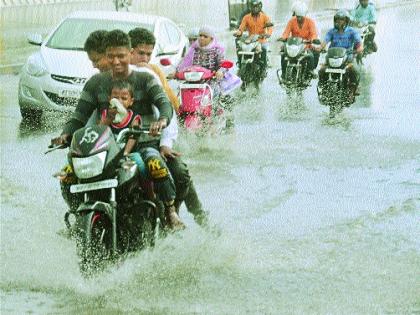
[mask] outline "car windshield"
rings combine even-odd
[[[96,30],[109,30],[118,29],[127,32],[134,28],[139,27],[145,28],[153,32],[153,25],[130,22],[117,21],[113,20],[98,20],[78,19],[74,18],[65,20],[54,33],[45,45],[50,48],[70,50],[83,50],[85,42],[90,33]]]

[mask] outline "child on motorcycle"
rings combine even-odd
[[[374,40],[375,34],[375,29],[374,25],[376,25],[376,10],[374,4],[370,3],[369,0],[359,0],[359,4],[351,12],[351,21],[355,26],[364,25],[368,24],[369,30],[368,38],[365,39],[365,42],[370,44],[370,48],[373,52],[377,52],[377,45]]]
[[[350,16],[346,10],[338,10],[334,16],[334,28],[329,30],[326,35],[324,42],[320,45],[323,50],[329,42],[330,47],[342,47],[347,49],[348,62],[350,63],[347,69],[350,81],[348,88],[350,89],[352,97],[353,99],[357,93],[357,89],[359,82],[359,73],[351,63],[353,56],[354,48],[357,54],[362,54],[363,50],[360,34],[355,30],[349,26]],[[326,65],[323,65],[319,71],[319,83],[321,88],[323,83],[327,81],[328,77],[326,70]]]
[[[103,109],[101,113],[101,118],[100,123],[109,126],[114,134],[117,135],[123,129],[128,127],[137,128],[141,127],[142,123],[142,117],[132,111],[132,107],[134,100],[134,94],[132,86],[128,81],[122,80],[117,80],[112,82],[111,89],[111,93],[109,99],[112,105],[112,99],[117,99],[123,107],[123,109],[113,108]],[[156,165],[160,164],[158,159],[151,159],[151,151],[157,151],[149,147],[144,148],[140,147],[136,152],[132,153],[136,146],[137,142],[135,138],[129,138],[124,148],[124,156],[129,156],[139,167],[140,171],[145,171],[144,160],[150,166],[151,162]],[[161,165],[161,167],[152,169],[149,166],[149,171],[160,199],[167,204],[174,204],[175,196],[169,197],[167,193],[163,191],[163,186],[174,186],[172,179],[164,165]],[[170,227],[184,227],[178,216],[177,211],[169,212],[166,216]],[[155,157],[159,152],[154,152]]]
[[[294,4],[292,9],[293,13],[293,17],[289,21],[282,35],[278,40],[283,42],[287,40],[290,35],[294,37],[299,37],[303,39],[308,41],[312,41],[318,38],[318,33],[316,28],[315,23],[312,19],[306,16],[308,10],[306,4],[302,2],[298,2]],[[317,77],[315,70],[318,64],[319,57],[319,53],[320,49],[316,49],[307,44],[306,48],[308,53],[310,75],[311,74],[313,79]],[[281,61],[282,75],[282,79],[284,79],[286,68],[286,64],[285,56],[282,54]]]

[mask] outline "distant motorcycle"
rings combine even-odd
[[[256,35],[243,38],[239,39],[238,44],[238,49],[237,53],[239,58],[239,69],[238,74],[241,79],[243,83],[241,87],[244,91],[252,82],[256,88],[259,89],[260,83],[265,79],[266,75],[266,69],[264,65],[263,61],[261,57],[262,53],[262,47],[260,42],[258,41],[259,37],[258,35]]]
[[[210,129],[215,132],[219,132],[227,127],[227,108],[224,102],[228,97],[222,97],[220,91],[215,91],[215,84],[218,84],[214,80],[215,73],[208,69],[198,66],[191,66],[184,70],[175,74],[175,78],[181,81],[179,88],[180,101],[179,116],[182,123],[186,130],[193,132],[206,132]],[[233,62],[225,60],[220,64],[221,68],[228,69],[233,66]]]
[[[249,85],[253,83],[258,90],[261,82],[267,77],[267,68],[263,59],[262,58],[262,45],[259,41],[260,38],[268,38],[269,34],[254,35],[246,36],[243,33],[242,36],[233,35],[238,38],[235,40],[238,59],[239,70],[238,74],[242,81],[242,90],[246,90]],[[273,26],[272,22],[265,25],[265,29]]]
[[[348,70],[350,66],[347,62],[348,58],[346,48],[336,47],[330,49],[329,47],[326,58],[326,73],[328,77],[326,81],[321,83],[319,80],[317,89],[319,100],[321,104],[329,106],[330,112],[330,118],[334,117],[337,113],[341,112],[344,107],[348,107],[355,101],[355,97],[349,87],[350,80]]]
[[[309,55],[308,51],[305,47],[306,45],[311,43],[319,45],[320,40],[308,41],[298,37],[289,37],[285,43],[281,52],[284,57],[286,64],[285,72],[282,79],[282,70],[281,68],[277,70],[277,75],[280,85],[285,89],[287,93],[294,91],[300,92],[306,89],[310,85],[312,78],[311,70],[309,67]]]
[[[155,231],[157,224],[157,219],[163,216],[158,213],[157,208],[150,195],[150,188],[141,185],[141,176],[138,165],[130,160],[123,160],[123,148],[128,137],[139,137],[148,136],[148,131],[135,129],[122,129],[116,140],[109,126],[95,125],[77,130],[73,137],[68,155],[70,164],[76,184],[70,186],[71,193],[83,195],[83,200],[77,209],[68,211],[65,216],[65,222],[75,239],[80,271],[84,276],[88,277],[103,270],[109,262],[113,261],[124,254],[135,251],[154,244]],[[71,226],[69,218],[70,214],[75,217],[75,223]]]
[[[353,23],[353,27],[357,30],[359,31],[362,40],[363,46],[363,52],[360,57],[356,59],[357,63],[359,64],[363,64],[363,58],[365,58],[370,54],[376,52],[376,48],[373,42],[372,37],[372,27],[374,27],[370,24],[364,23]]]

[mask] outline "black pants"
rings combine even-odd
[[[175,183],[176,190],[176,194],[175,205],[179,208],[181,204],[185,201],[186,208],[194,217],[195,221],[201,225],[206,218],[207,214],[203,209],[202,205],[200,201],[186,164],[180,157],[168,159],[166,163],[171,173]]]

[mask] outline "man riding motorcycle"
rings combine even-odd
[[[312,19],[306,16],[308,10],[306,4],[302,2],[296,2],[292,8],[293,13],[293,17],[289,21],[282,35],[278,40],[283,42],[287,40],[290,35],[294,37],[299,37],[303,39],[308,41],[312,41],[318,38],[318,33],[316,28],[315,23]],[[319,59],[320,49],[314,47],[309,44],[306,47],[308,53],[309,61],[309,68],[311,72],[312,77],[315,78],[317,77],[315,70],[318,64]],[[284,79],[287,64],[285,59],[285,55],[282,55],[281,60],[282,73],[281,77]]]
[[[369,4],[369,0],[359,0],[359,4],[351,12],[351,20],[354,25],[364,25],[369,24],[369,37],[364,40],[372,45],[370,45],[373,52],[377,52],[377,45],[374,40],[375,34],[375,29],[374,25],[376,25],[376,10],[374,4],[370,3]]]
[[[109,102],[108,97],[110,93],[110,87],[113,80],[122,79],[126,80],[132,84],[134,88],[134,98],[133,111],[145,117],[153,116],[153,111],[152,104],[156,106],[160,112],[159,120],[150,122],[149,131],[152,136],[158,135],[159,132],[168,125],[173,114],[172,106],[161,87],[157,82],[152,75],[148,73],[132,71],[129,67],[131,46],[129,36],[120,30],[114,30],[107,34],[105,40],[106,54],[111,66],[111,71],[97,74],[90,78],[85,85],[77,106],[71,118],[66,124],[62,133],[59,137],[52,139],[52,143],[56,145],[63,145],[69,143],[74,132],[81,127],[85,126],[91,115],[96,109],[99,114],[104,109],[109,108]],[[174,205],[175,193],[175,188],[172,181],[169,176],[166,165],[159,153],[159,138],[155,139],[151,139],[146,143],[139,144],[139,147],[146,148],[155,148],[157,153],[150,157],[155,163],[149,165],[154,167],[152,174],[157,174],[156,168],[164,170],[159,173],[159,177],[153,179],[160,182],[161,191],[159,195],[166,195],[168,200],[165,204],[165,213],[171,227],[177,227],[183,225],[178,216]],[[164,177],[160,175],[166,174]]]
[[[272,27],[265,27],[271,23],[270,19],[262,10],[262,1],[253,0],[251,3],[251,13],[245,15],[242,20],[238,30],[233,35],[240,37],[244,31],[248,31],[249,35],[260,35],[259,41],[262,45],[262,59],[265,70],[267,66],[267,57],[268,45],[267,38],[271,36],[273,29]]]
[[[349,26],[350,16],[346,10],[338,10],[334,16],[334,28],[330,29],[327,33],[324,41],[321,45],[321,50],[325,49],[326,45],[330,42],[330,48],[335,47],[342,47],[347,49],[348,62],[350,63],[348,67],[348,73],[350,81],[349,88],[353,98],[357,93],[357,89],[359,82],[359,73],[351,63],[353,56],[353,52],[354,48],[358,55],[361,55],[363,51],[363,47],[360,35],[356,30]],[[326,70],[326,65],[323,65],[319,71],[319,83],[322,88],[323,83],[327,81],[328,77]]]

